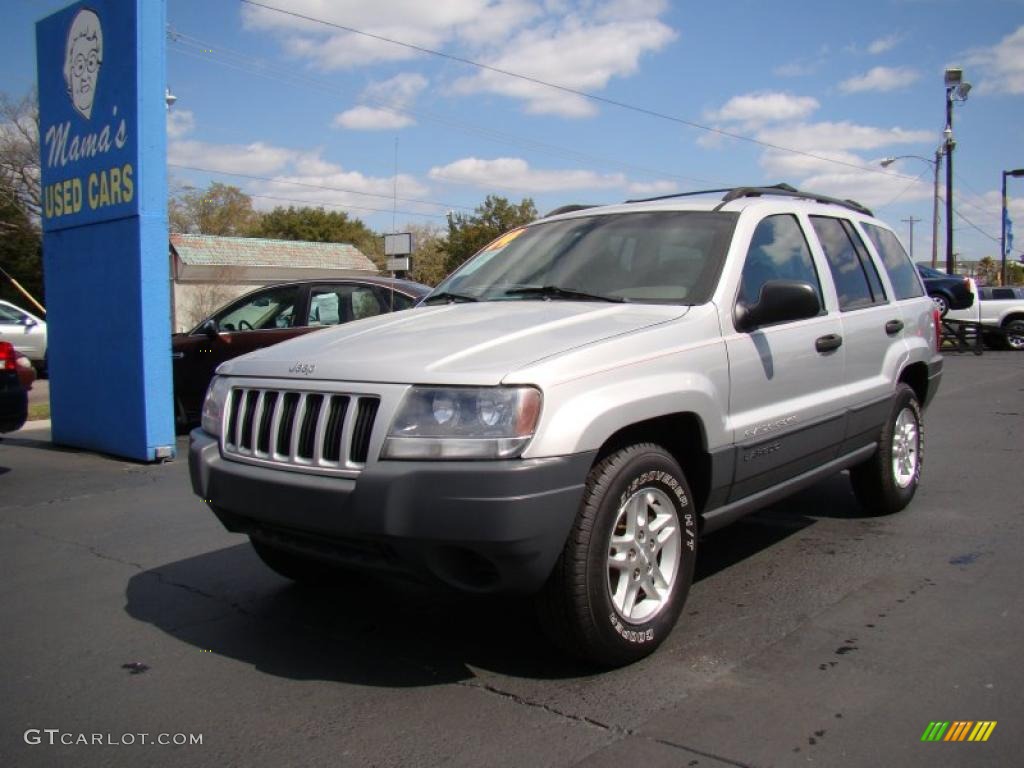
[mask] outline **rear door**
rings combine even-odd
[[[845,378],[850,410],[842,452],[847,452],[874,441],[890,410],[894,382],[908,355],[904,338],[905,322],[901,309],[890,301],[875,263],[852,221],[844,217],[811,216],[810,220],[826,262],[836,293],[846,354]]]
[[[750,333],[734,332],[726,336],[730,370],[730,416],[736,443],[734,483],[730,501],[739,499],[834,459],[844,433],[844,363],[846,354],[841,322],[831,297],[824,295],[818,269],[800,219],[792,214],[774,214],[761,219],[751,236],[735,303],[755,303],[765,281],[776,279],[803,280],[816,288],[823,310],[814,318],[762,327]],[[723,327],[734,326],[735,302],[723,318]]]

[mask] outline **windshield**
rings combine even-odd
[[[738,215],[724,212],[659,211],[589,216],[534,225],[509,232],[479,252],[436,288],[424,302],[516,300],[591,300],[651,303],[698,304],[708,301],[714,289]]]

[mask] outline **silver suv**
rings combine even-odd
[[[603,666],[626,664],[653,652],[675,626],[690,586],[700,536],[840,470],[848,469],[856,495],[870,514],[895,513],[910,502],[920,480],[923,443],[922,411],[937,391],[942,369],[934,306],[892,230],[862,206],[779,186],[716,191],[714,199],[682,195],[599,208],[574,206],[497,239],[444,281],[414,309],[359,321],[267,348],[222,364],[206,396],[201,427],[191,435],[190,464],[193,487],[229,530],[248,534],[258,555],[281,575],[300,580],[320,580],[333,565],[404,570],[473,592],[535,592],[543,624],[556,644]]]

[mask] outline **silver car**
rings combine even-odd
[[[47,356],[47,323],[37,316],[9,302],[0,300],[0,340],[10,342],[18,352],[27,357],[40,372],[45,371]]]

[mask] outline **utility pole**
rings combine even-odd
[[[901,220],[903,222],[909,224],[909,229],[910,233],[909,240],[909,251],[911,260],[913,263],[914,253],[914,224],[923,221],[919,218],[916,218],[911,215],[909,218]]]

